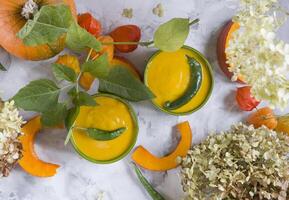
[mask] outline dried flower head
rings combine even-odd
[[[131,8],[125,8],[124,10],[123,8],[122,16],[130,19],[133,18],[133,9]]]
[[[284,134],[275,132],[264,127],[256,129],[251,126],[241,124],[233,126],[228,132],[210,136],[202,143],[193,147],[182,161],[182,168],[181,172],[183,189],[188,195],[187,199],[192,199],[196,200],[205,199],[215,200],[228,199],[236,199],[240,200],[251,199],[272,199],[284,200],[289,199],[289,137]]]
[[[0,98],[0,177],[3,176],[8,176],[10,171],[17,162],[19,158],[21,158],[22,153],[21,152],[22,147],[20,141],[19,143],[18,137],[21,133],[21,126],[24,122],[18,111],[15,107],[14,105],[14,101],[8,102],[2,102]]]
[[[288,104],[289,98],[289,80],[287,74],[289,67],[289,45],[276,37],[276,32],[286,19],[286,17],[282,15],[277,15],[280,7],[277,0],[264,0],[260,1],[252,0],[241,0],[241,8],[237,15],[233,19],[233,21],[239,24],[241,28],[233,33],[233,35],[226,50],[227,59],[230,66],[229,70],[234,73],[233,80],[235,80],[240,76],[244,79],[246,83],[253,87],[252,88],[251,92],[257,100],[265,100],[273,107],[285,108]]]
[[[157,7],[154,7],[152,11],[154,15],[158,16],[159,17],[163,17],[164,15],[164,9],[162,4],[160,3],[155,6]]]

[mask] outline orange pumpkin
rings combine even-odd
[[[157,157],[152,154],[142,146],[137,147],[135,151],[133,152],[132,156],[132,160],[137,164],[145,169],[149,170],[158,171],[164,171],[176,168],[180,163],[176,160],[180,157],[182,157],[186,156],[192,144],[192,132],[188,121],[176,125],[181,135],[181,139],[176,149],[170,154],[166,156],[161,158]]]
[[[265,126],[270,129],[275,129],[277,125],[278,122],[275,115],[274,116],[273,110],[268,107],[264,107],[264,108],[259,109],[254,113],[249,116],[247,120],[248,123],[253,125],[256,128],[258,128],[262,126]]]
[[[37,116],[26,123],[22,129],[23,135],[19,137],[19,139],[23,147],[23,157],[19,160],[19,164],[23,169],[25,171],[30,174],[34,176],[43,177],[50,177],[55,175],[56,174],[56,170],[60,167],[59,165],[45,162],[39,159],[34,149],[34,143],[35,137],[42,127],[41,122],[40,116]]]
[[[56,63],[64,65],[68,67],[69,67],[74,70],[76,74],[79,74],[80,72],[80,65],[79,61],[77,57],[73,55],[66,55],[68,54],[59,56],[56,62]]]
[[[29,46],[24,45],[21,39],[19,39],[16,35],[19,31],[25,24],[27,20],[21,14],[23,7],[28,0],[0,0],[0,25],[1,29],[0,34],[0,45],[11,54],[20,58],[28,60],[42,60],[50,58],[54,56],[63,50],[65,45],[65,37],[62,37],[57,41],[53,44],[49,45]],[[34,0],[35,3],[36,1],[39,8],[43,5],[47,5],[64,3],[70,6],[70,8],[74,16],[76,17],[76,10],[74,0]]]

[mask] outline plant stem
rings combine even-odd
[[[93,49],[91,48],[86,59],[86,62],[89,60],[92,53]]]
[[[83,70],[82,67],[78,75],[76,82],[76,91],[78,94],[79,90],[79,81],[81,77],[82,73],[83,75]],[[86,58],[85,62],[88,62],[93,51],[93,50],[91,47],[90,50]]]
[[[61,90],[65,90],[65,89],[70,87],[74,85],[72,84],[70,84],[65,86],[61,88],[59,89]]]
[[[148,46],[154,43],[153,41],[149,41],[145,42],[103,42],[102,45],[137,45],[144,46]]]
[[[198,18],[194,20],[189,23],[190,26],[199,22],[201,20]]]
[[[73,126],[72,129],[78,129],[76,130],[86,131],[88,129],[86,128],[75,126]]]

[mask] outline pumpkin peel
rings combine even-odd
[[[29,121],[23,126],[22,131],[25,134],[21,136],[20,135],[19,139],[22,144],[23,148],[23,157],[19,160],[19,164],[22,168],[25,171],[30,174],[34,176],[43,177],[50,177],[55,175],[57,170],[60,166],[56,164],[46,162],[39,159],[34,149],[34,143],[37,133],[42,129],[40,116],[37,116]]]
[[[192,132],[188,121],[176,125],[180,133],[181,137],[181,139],[178,145],[174,151],[170,154],[166,156],[162,157],[157,157],[155,156],[142,146],[137,147],[135,151],[134,151],[132,155],[132,159],[135,163],[144,168],[148,170],[157,171],[164,171],[176,168],[179,164],[177,160],[179,157],[183,157],[187,155],[187,153],[191,147],[192,143]]]

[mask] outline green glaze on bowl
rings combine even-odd
[[[206,97],[202,103],[193,109],[186,112],[176,112],[173,110],[169,110],[165,109],[161,106],[156,103],[153,99],[151,101],[154,106],[161,111],[171,115],[180,116],[188,115],[193,113],[197,111],[205,105],[210,97],[214,86],[214,78],[212,69],[210,64],[203,54],[200,53],[200,52],[193,48],[188,46],[184,46],[181,48],[186,49],[192,52],[198,56],[198,59],[201,59],[203,63],[205,63],[204,67],[205,67],[208,69],[210,78],[210,88],[208,92],[207,93]],[[147,63],[144,76],[144,81],[146,86],[149,87],[148,80],[148,70],[150,66],[150,64],[156,56],[160,54],[163,51],[158,50],[151,56]]]
[[[101,164],[110,164],[118,161],[124,158],[132,149],[135,145],[137,138],[139,129],[138,125],[138,121],[135,113],[133,109],[129,103],[125,100],[121,98],[110,94],[101,93],[99,94],[94,95],[94,97],[100,97],[102,96],[112,98],[117,100],[124,104],[128,109],[131,115],[133,121],[134,127],[134,136],[131,143],[125,151],[121,154],[112,159],[108,160],[98,160],[90,157],[84,154],[77,146],[74,140],[73,133],[71,137],[71,142],[75,150],[80,156],[89,161],[94,163]]]

